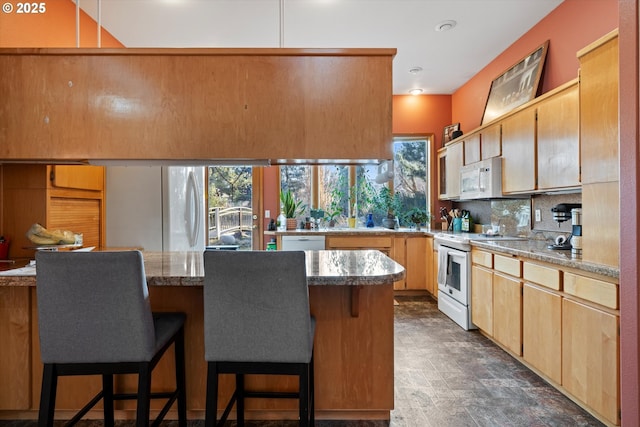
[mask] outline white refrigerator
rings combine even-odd
[[[139,166],[106,166],[106,246],[111,247],[140,247],[147,251],[203,251],[207,241],[206,224],[206,166]]]

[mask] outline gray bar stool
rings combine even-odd
[[[205,427],[223,426],[235,402],[238,427],[244,426],[244,398],[298,398],[300,426],[314,425],[314,399],[313,344],[315,329],[315,320],[310,313],[304,252],[248,251],[204,251],[205,278],[204,285],[205,359],[208,363],[205,421]],[[255,391],[245,390],[243,377],[248,374],[297,375],[299,380],[299,392]],[[219,422],[217,420],[218,374],[235,374],[236,380],[235,390]]]
[[[173,403],[177,400],[179,427],[186,427],[186,404],[184,334],[185,315],[181,313],[151,313],[142,254],[138,251],[116,252],[37,252],[36,257],[38,321],[41,357],[44,365],[39,413],[39,427],[53,426],[58,376],[72,375],[102,375],[103,389],[69,421],[69,425],[75,424],[98,402],[103,398],[105,426],[114,425],[113,400],[137,398],[137,426],[149,426],[150,398],[168,399],[153,425],[159,425]],[[176,390],[164,393],[151,393],[151,372],[170,345],[175,343]],[[138,373],[138,394],[113,394],[113,374]]]

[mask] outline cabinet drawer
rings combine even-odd
[[[517,277],[521,277],[521,264],[519,260],[511,257],[507,257],[495,254],[494,257],[494,269],[501,272]]]
[[[523,278],[526,280],[554,290],[561,290],[560,275],[560,271],[556,269],[550,268],[527,262],[523,262]]]
[[[472,250],[472,263],[483,266],[489,268],[493,268],[493,254],[484,251]]]
[[[565,272],[564,275],[564,291],[568,294],[602,305],[609,308],[615,309],[619,309],[618,298],[618,285],[600,280]]]
[[[369,237],[327,237],[327,248],[363,248],[367,249],[390,248],[392,245],[392,237],[382,236],[371,236]]]

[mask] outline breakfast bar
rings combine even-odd
[[[374,250],[306,250],[310,308],[317,321],[315,343],[316,419],[369,419],[388,420],[394,403],[393,283],[405,276],[404,268],[381,252]],[[0,273],[0,339],[7,350],[0,353],[0,419],[37,419],[42,370],[39,351],[35,268],[24,261],[10,266],[2,266]],[[204,343],[202,289],[204,272],[202,254],[198,252],[143,252],[152,309],[156,311],[181,311],[187,314],[185,329],[188,415],[190,419],[203,419],[206,393],[206,363],[204,359]],[[100,389],[100,377],[66,377],[60,379],[56,407],[56,419],[67,419]],[[264,400],[247,401],[247,419],[297,419],[297,405],[295,400]],[[173,386],[172,354],[154,370],[152,388],[158,391],[168,390]],[[270,378],[256,376],[247,381],[248,387],[265,388],[275,385],[293,390],[298,386],[293,378],[282,377]],[[135,402],[117,402],[116,417],[120,419],[135,419]],[[115,389],[119,392],[136,391],[136,377],[122,376],[116,379]],[[221,380],[221,404],[226,402],[233,388],[233,377]],[[91,416],[103,418],[99,406]],[[152,411],[161,407],[161,402],[152,402]],[[170,412],[167,418],[176,418],[177,414]]]

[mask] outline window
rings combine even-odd
[[[378,194],[383,187],[388,187],[398,195],[398,200],[401,207],[399,217],[402,225],[407,226],[411,224],[401,215],[416,206],[429,211],[430,189],[430,138],[411,138],[399,137],[394,139],[393,146],[394,156],[392,181],[388,182],[375,179],[388,170],[389,164],[348,166],[342,165],[326,165],[316,166],[302,165],[280,166],[281,191],[291,190],[297,200],[302,200],[307,207],[304,216],[309,216],[311,207],[325,210],[325,220],[335,220],[338,226],[345,226],[350,215],[355,215],[358,226],[364,226],[368,214],[372,213],[375,224],[380,224],[387,212],[378,202]]]
[[[431,198],[430,189],[430,181],[428,178],[430,175],[430,139],[398,138],[394,138],[394,171],[393,186],[395,193],[400,195],[401,210],[406,212],[413,208],[421,208],[430,211],[430,202]]]

